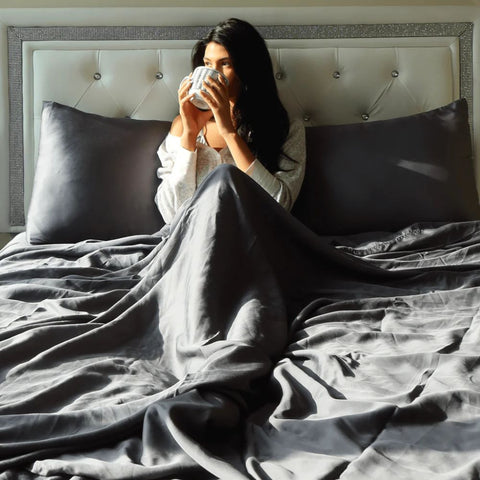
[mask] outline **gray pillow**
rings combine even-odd
[[[88,113],[53,102],[44,102],[42,114],[39,149],[31,202],[27,219],[27,235],[30,243],[53,243],[74,242],[86,239],[111,239],[128,235],[153,233],[161,228],[164,222],[154,202],[154,198],[158,182],[156,171],[159,165],[156,151],[170,128],[170,121],[136,120],[128,118],[110,118]]]
[[[347,234],[374,231],[395,231],[417,222],[450,222],[480,219],[480,211],[474,173],[467,101],[463,99],[425,113],[382,121],[349,125],[306,127],[307,159],[305,180],[297,201],[292,211],[304,223],[319,234]]]

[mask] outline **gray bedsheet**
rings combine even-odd
[[[215,169],[171,225],[154,235],[70,244],[30,246],[22,233],[0,252],[0,480],[129,479],[347,479],[478,479],[480,474],[480,265],[480,223],[454,223],[446,225],[416,225],[395,234],[380,233],[336,239],[316,236],[285,212],[249,178],[229,166]]]

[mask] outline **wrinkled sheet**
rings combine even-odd
[[[0,480],[177,479],[383,479],[478,479],[480,474],[480,230],[480,222],[412,226],[396,233],[374,233],[338,238],[318,237],[287,213],[247,176],[230,166],[216,168],[171,224],[154,235],[56,245],[29,245],[21,233],[0,252]]]

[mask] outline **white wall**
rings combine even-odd
[[[377,0],[271,0],[256,1],[210,0],[203,2],[208,7],[172,7],[167,5],[184,5],[193,2],[140,0],[135,3],[144,7],[87,8],[75,7],[79,5],[112,5],[114,0],[68,0],[44,0],[41,4],[55,8],[31,8],[30,5],[39,5],[39,0],[0,0],[0,199],[0,232],[19,231],[9,227],[8,177],[8,103],[6,30],[8,25],[26,26],[71,25],[212,25],[223,19],[233,16],[242,18],[256,25],[283,24],[379,23],[475,21],[474,46],[474,57],[479,58],[480,30],[480,0],[425,0],[421,1]],[[480,62],[475,61],[474,103],[476,111],[480,111]],[[115,0],[115,5],[129,5],[128,1]],[[475,125],[475,138],[480,137],[480,127]],[[480,159],[477,163],[480,177]],[[59,8],[60,5],[70,5],[66,8]],[[210,6],[221,3],[221,7]],[[297,6],[301,4],[318,6]],[[248,8],[244,5],[258,5]],[[160,4],[165,6],[149,7]],[[13,6],[17,8],[3,8]]]
[[[202,0],[202,7],[268,7],[291,6],[313,6],[317,7],[332,6],[427,6],[471,6],[480,5],[480,0],[294,0]],[[95,7],[198,7],[198,0],[0,0],[0,8],[61,8],[66,7],[70,8]]]

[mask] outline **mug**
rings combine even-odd
[[[226,85],[228,85],[228,80],[226,76],[220,72],[214,69],[208,67],[202,66],[198,66],[194,71],[191,80],[192,84],[189,90],[189,94],[195,94],[191,101],[195,106],[201,110],[209,110],[209,106],[203,99],[198,92],[202,90],[206,92],[205,88],[203,88],[203,81],[210,79],[217,80],[220,75],[224,78]]]

